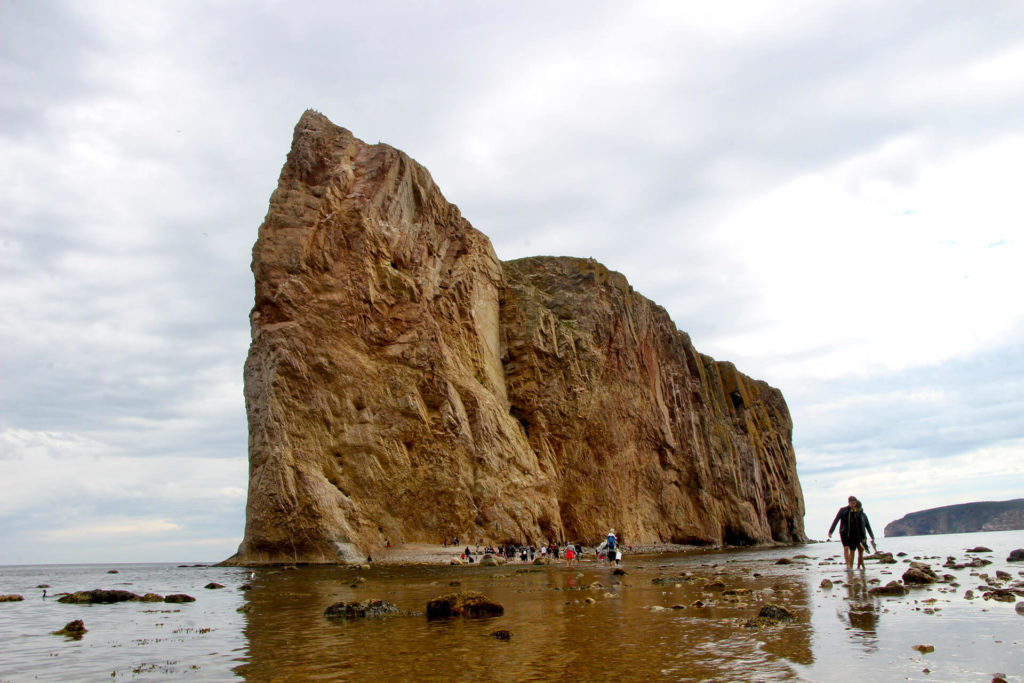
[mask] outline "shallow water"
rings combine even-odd
[[[340,567],[257,570],[255,580],[240,568],[181,568],[171,565],[35,566],[0,567],[0,593],[22,593],[25,602],[0,604],[0,681],[132,680],[259,681],[458,680],[576,680],[847,681],[866,674],[875,681],[989,681],[994,673],[1004,673],[1010,681],[1024,681],[1024,616],[1016,615],[1013,604],[963,598],[965,590],[985,583],[976,575],[1003,569],[1019,579],[1024,566],[1005,563],[1009,550],[1024,546],[1024,531],[884,539],[882,549],[926,558],[939,573],[953,573],[961,586],[936,585],[900,598],[872,598],[865,589],[900,577],[906,566],[869,564],[865,573],[846,571],[838,543],[816,544],[792,548],[625,557],[622,578],[590,562],[570,570],[564,566],[446,567],[375,567],[367,571]],[[505,606],[505,615],[489,619],[428,622],[422,614],[352,622],[327,621],[323,609],[340,600],[385,599],[403,610],[423,612],[428,599],[457,590],[478,590]],[[198,598],[191,604],[140,603],[82,606],[41,599],[43,582],[51,593],[96,588],[123,588],[140,594],[185,592]],[[781,604],[796,613],[796,623],[758,629],[743,626],[765,604]],[[992,548],[990,567],[954,571],[940,568],[948,554],[963,559],[975,544]],[[89,632],[79,641],[49,634],[73,619],[83,619]],[[911,648],[920,642],[935,645],[935,652],[922,655]],[[513,632],[507,643],[488,636],[499,628]],[[219,591],[202,588],[211,580],[227,586]],[[826,576],[837,584],[828,591],[818,586]],[[791,565],[774,564],[781,557],[793,558]],[[242,583],[252,583],[251,591],[238,591]],[[367,582],[351,586],[358,575]]]

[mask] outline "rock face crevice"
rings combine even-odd
[[[244,371],[250,465],[245,537],[232,564],[329,563],[361,559],[390,539],[437,542],[454,534],[497,541],[597,540],[613,525],[628,542],[758,543],[803,540],[803,504],[791,441],[792,422],[780,392],[696,351],[662,308],[633,291],[624,277],[588,259],[540,257],[500,263],[487,237],[473,228],[442,195],[424,167],[388,145],[366,145],[316,112],[307,111],[296,126],[292,147],[252,253],[257,295],[251,315],[252,342]]]

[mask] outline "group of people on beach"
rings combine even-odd
[[[478,557],[487,554],[493,554],[509,563],[533,563],[538,556],[543,559],[560,560],[563,556],[567,566],[577,566],[582,556],[583,546],[579,543],[557,542],[553,541],[540,545],[539,549],[531,544],[503,544],[495,546],[485,546],[481,551],[482,539],[477,544],[475,553],[467,545],[461,555],[461,559],[471,563],[475,561],[474,555]],[[622,559],[622,550],[614,530],[610,529],[605,539],[594,549],[597,563],[618,566]],[[458,537],[453,537],[451,545],[458,545]],[[444,548],[449,545],[447,538],[443,541]]]

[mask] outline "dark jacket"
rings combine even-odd
[[[866,539],[869,534],[873,542],[875,538],[868,519],[862,508],[854,509],[849,506],[845,506],[839,510],[830,527],[828,533],[830,537],[838,523],[840,531],[840,537],[844,545],[854,546]]]

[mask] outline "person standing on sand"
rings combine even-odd
[[[857,564],[858,568],[864,569],[863,554],[864,546],[868,535],[870,534],[872,545],[875,545],[875,538],[868,519],[859,500],[854,496],[849,496],[848,505],[840,508],[830,527],[828,534],[829,541],[838,523],[840,538],[843,545],[845,562],[848,568],[853,568],[854,554],[857,553]]]

